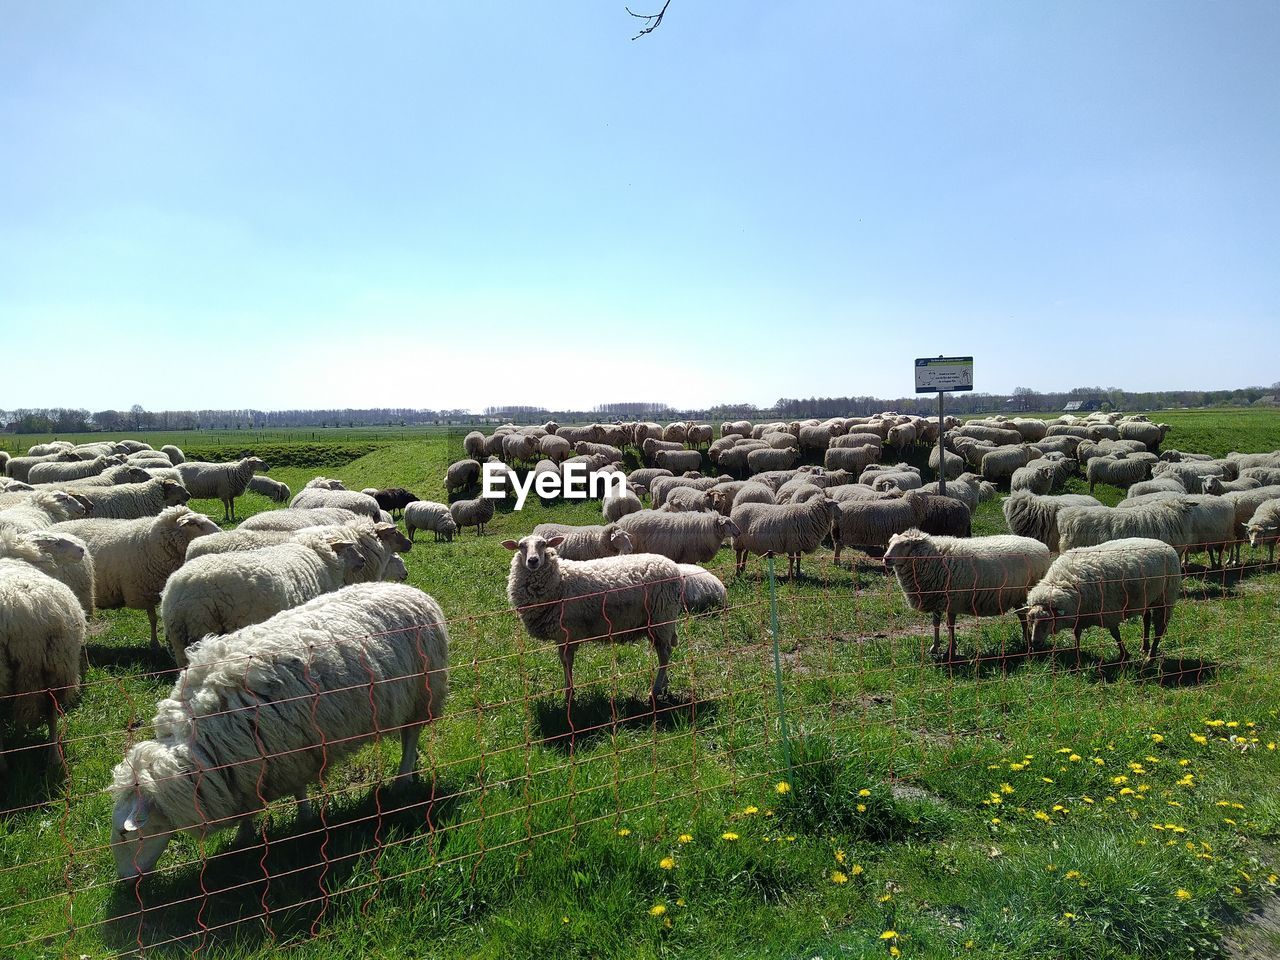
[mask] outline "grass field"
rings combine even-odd
[[[47,777],[34,752],[14,755],[0,801],[0,957],[98,957],[127,953],[258,958],[287,946],[300,957],[916,957],[1099,958],[1219,956],[1223,933],[1275,899],[1280,833],[1280,701],[1277,697],[1280,575],[1268,569],[1190,576],[1157,666],[1121,665],[1105,632],[1087,633],[1082,659],[1065,651],[1001,657],[1017,640],[1014,619],[960,622],[960,648],[982,657],[950,669],[927,660],[927,620],[909,610],[879,563],[859,554],[854,569],[832,567],[829,547],[807,562],[803,578],[777,584],[779,655],[792,766],[786,761],[775,683],[768,578],[762,562],[735,580],[727,549],[711,565],[730,585],[730,610],[683,625],[671,677],[674,699],[655,716],[647,698],[653,660],[647,648],[594,646],[579,653],[572,730],[563,709],[555,650],[532,644],[505,601],[508,554],[498,543],[545,520],[597,523],[597,503],[541,505],[532,497],[523,512],[500,511],[485,537],[420,543],[406,557],[411,583],[437,597],[451,621],[450,704],[425,741],[419,786],[374,791],[394,771],[399,743],[372,747],[328,772],[321,819],[296,823],[291,803],[277,805],[262,841],[242,848],[226,833],[174,841],[155,876],[137,888],[117,888],[109,850],[110,800],[102,791],[127,744],[145,736],[155,703],[172,685],[171,665],[148,654],[145,613],[107,610],[91,626],[89,686],[63,726],[70,781]],[[425,498],[444,500],[443,469],[460,454],[460,435],[428,430],[378,438],[359,431],[264,435],[256,446],[295,490],[319,472],[353,487],[403,485]],[[1210,453],[1280,448],[1280,415],[1252,411],[1178,412],[1158,415],[1174,427],[1165,444]],[[144,436],[207,456],[232,446],[215,435]],[[998,504],[981,506],[974,533],[1005,532]],[[1249,932],[1247,957],[1280,952],[1280,941]],[[248,494],[237,505],[243,515],[274,506]],[[219,503],[192,504],[220,520]]]

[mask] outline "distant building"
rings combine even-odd
[[[1062,410],[1065,412],[1083,412],[1094,411],[1098,409],[1098,401],[1091,399],[1074,400],[1067,403]]]

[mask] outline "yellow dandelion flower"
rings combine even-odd
[[[791,787],[789,783],[785,781],[780,781],[775,784],[775,792],[781,795],[789,793],[791,791]]]
[[[1111,782],[1114,784],[1123,784],[1128,782],[1128,777],[1125,775],[1120,775],[1112,777]]]
[[[1048,777],[1042,777],[1042,781],[1048,784],[1052,784],[1054,783],[1053,779],[1052,779]]]
[[[1063,912],[1063,919],[1070,921],[1077,918],[1075,914],[1070,912]]]
[[[649,915],[656,918],[664,915],[667,911],[667,907],[663,904],[659,903],[650,907],[649,911]]]
[[[861,813],[865,813],[867,810],[867,805],[859,802],[856,806],[856,812]]]
[[[871,797],[871,792],[868,788],[863,788],[858,791],[858,796],[864,798]]]
[[[628,828],[621,828],[616,831],[619,837],[626,837],[631,834],[631,830]]]
[[[1105,760],[1100,757],[1092,757],[1092,764],[1100,766],[1105,765]]]
[[[1135,795],[1135,791],[1131,788],[1127,787],[1123,787],[1119,792],[1121,796],[1126,796]]]
[[[561,919],[562,924],[567,924],[570,922],[570,918],[567,916],[562,916]]]
[[[1081,873],[1076,870],[1069,870],[1064,875],[1065,879],[1071,880],[1073,879],[1077,879],[1081,877]]]
[[[1162,734],[1156,733],[1150,734],[1150,739],[1154,742],[1158,744],[1163,743],[1165,738]]]
[[[836,870],[838,871],[832,871],[830,875],[830,882],[836,885],[842,885],[848,882],[848,876],[844,872]]]
[[[682,844],[687,844],[693,841],[693,836],[689,834],[685,833],[676,838],[678,842]]]
[[[1004,794],[1011,794],[1015,792],[1015,788],[1007,783],[1002,783],[999,788],[1000,792]]]
[[[796,838],[794,835],[787,835],[784,839],[788,842],[795,842]]]
[[[676,864],[674,857],[668,856],[659,861],[659,865],[662,870],[673,870]]]
[[[725,841],[731,842],[739,840],[739,835],[734,832],[723,832],[720,838]]]
[[[1268,742],[1267,746],[1267,750],[1272,751],[1276,750],[1276,746],[1275,742]]]
[[[1191,733],[1191,739],[1198,744],[1203,745],[1207,744],[1208,741],[1206,737],[1202,735]]]
[[[1230,721],[1226,723],[1226,728],[1235,728],[1239,727],[1239,721]]]
[[[1276,884],[1278,879],[1280,878],[1274,873],[1268,875],[1267,879],[1267,883],[1272,885]]]
[[[1010,770],[1016,772],[1022,771],[1026,766],[1026,764],[1014,762],[1010,764]]]
[[[1050,863],[1045,865],[1045,871],[1050,873],[1055,872],[1059,868],[1054,864]]]
[[[834,858],[836,862],[843,865],[846,861],[846,855],[845,851],[841,849],[837,849],[834,854]]]
[[[886,903],[892,900],[892,894],[887,893],[878,897],[878,903]]]
[[[672,922],[670,917],[665,917],[663,920],[663,924],[664,928],[668,929],[672,929]]]
[[[1144,760],[1149,763],[1156,764],[1161,763],[1160,758],[1148,755],[1144,757]]]
[[[994,825],[999,825],[1001,822],[1000,818],[992,818],[990,822]]]
[[[902,954],[900,949],[895,945],[891,944],[888,951],[891,958],[900,958]]]
[[[896,940],[899,936],[897,932],[893,930],[886,930],[880,935],[879,940],[885,941]]]
[[[675,902],[676,906],[680,907],[684,907],[686,905],[686,901],[682,898],[678,898]]]
[[[745,815],[753,815],[759,813],[758,807],[751,805],[744,808],[742,812]]]
[[[1068,758],[1069,762],[1080,762],[1083,758],[1078,754],[1072,753]]]
[[[854,864],[851,868],[849,872],[853,877],[861,876],[865,872],[863,867],[859,864]]]
[[[1178,764],[1183,767],[1190,765],[1191,761],[1188,759],[1184,758],[1178,760]]]
[[[1237,825],[1236,821],[1230,818],[1223,818],[1223,822],[1233,826]]]
[[[1067,813],[1070,811],[1066,807],[1060,804],[1055,804],[1052,808],[1052,812],[1059,813]]]
[[[1089,805],[1093,805],[1095,801],[1091,797],[1087,796],[1082,796],[1081,798],[1082,802]]]
[[[1034,813],[1034,817],[1039,820],[1046,823],[1052,821],[1049,815],[1043,811],[1037,811]]]

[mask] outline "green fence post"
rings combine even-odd
[[[779,639],[776,580],[774,566],[774,558],[771,553],[767,559],[770,594],[770,620],[775,677],[775,684],[781,735],[785,760],[789,779],[794,779],[792,760],[785,706]]]

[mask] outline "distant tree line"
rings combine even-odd
[[[396,408],[297,410],[216,409],[149,411],[137,404],[126,410],[91,411],[80,408],[20,408],[0,411],[0,430],[13,434],[64,434],[94,432],[217,430],[259,430],[298,427],[376,427],[436,424],[478,424],[500,422],[539,423],[549,419],[568,422],[602,419],[696,419],[714,421],[745,418],[754,420],[867,415],[887,410],[924,415],[936,412],[936,394],[890,399],[867,396],[780,398],[770,410],[750,404],[724,404],[702,409],[680,409],[658,402],[605,403],[588,410],[557,410],[531,405],[486,407],[480,415],[465,409]],[[1065,392],[1043,392],[1020,386],[1009,395],[985,393],[951,393],[947,400],[947,412],[959,415],[987,413],[1058,412],[1071,400],[1087,400],[1090,409],[1141,411],[1187,407],[1248,406],[1265,396],[1280,395],[1279,381],[1268,387],[1248,387],[1234,390],[1129,392],[1117,387],[1078,387]]]

